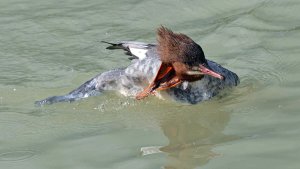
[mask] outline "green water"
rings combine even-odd
[[[196,168],[213,169],[300,169],[300,163],[300,90],[299,85],[300,57],[300,0],[251,1],[247,0],[155,1],[101,1],[97,0],[85,1],[81,0],[63,1],[14,0],[8,1],[0,0],[0,169],[100,169],[176,169],[192,169]],[[241,85],[223,96],[201,104],[190,106],[177,104],[151,97],[141,102],[112,93],[69,104],[65,103],[42,107],[34,107],[34,101],[50,96],[67,93],[97,74],[110,69],[125,66],[130,63],[122,52],[105,50],[106,46],[99,41],[136,40],[155,43],[155,31],[161,24],[190,36],[202,46],[208,58],[217,62],[240,75]]]

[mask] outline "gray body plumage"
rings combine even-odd
[[[126,96],[135,96],[151,83],[157,72],[161,63],[156,49],[156,45],[139,42],[124,41],[119,43],[107,43],[111,45],[106,49],[121,49],[125,50],[125,54],[129,55],[132,63],[126,68],[116,69],[101,73],[68,94],[63,96],[53,96],[37,102],[34,104],[39,105],[50,104],[58,102],[73,101],[92,96],[98,95],[105,91],[116,91]],[[161,98],[168,97],[183,103],[195,104],[202,101],[207,100],[218,94],[223,88],[235,86],[239,84],[239,79],[237,75],[214,62],[208,60],[209,67],[214,71],[222,75],[226,78],[222,80],[209,76],[205,75],[202,79],[194,82],[184,82],[177,86],[163,91],[162,92]]]

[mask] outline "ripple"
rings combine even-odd
[[[28,150],[16,150],[18,151],[14,151],[2,153],[0,155],[0,161],[18,161],[28,159],[32,157],[36,154],[34,151]]]
[[[282,57],[267,49],[263,46],[257,46],[250,49],[251,48],[248,49],[247,54],[243,57],[240,65],[241,67],[240,68],[244,74],[242,77],[248,82],[252,81],[261,84],[263,84],[265,87],[275,83],[282,83],[284,80],[284,69],[285,65],[283,64],[282,63]]]

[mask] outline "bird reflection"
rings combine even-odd
[[[220,100],[217,99],[197,105],[174,105],[174,103],[165,102],[162,104],[160,100],[153,100],[150,102],[141,102],[126,104],[129,107],[121,110],[127,113],[118,113],[114,118],[120,117],[122,122],[121,123],[131,127],[136,126],[139,128],[158,128],[159,132],[169,141],[164,146],[152,144],[150,140],[147,144],[142,144],[147,147],[141,147],[141,155],[153,155],[156,153],[164,153],[166,156],[166,162],[162,164],[164,169],[192,169],[203,166],[216,157],[222,155],[212,149],[218,146],[218,145],[238,139],[240,137],[224,134],[224,130],[228,124],[231,112],[225,110],[226,99],[222,99],[225,103],[220,103]],[[114,102],[110,102],[112,105]],[[161,140],[165,139],[159,138]]]
[[[161,128],[164,134],[169,140],[169,144],[165,146],[160,148],[160,151],[164,152],[168,154],[168,158],[167,163],[164,167],[166,169],[192,169],[198,166],[205,165],[211,159],[219,155],[211,150],[217,145],[231,140],[237,139],[236,137],[223,134],[223,131],[227,124],[230,118],[230,113],[222,111],[221,112],[221,108],[217,107],[216,104],[205,104],[207,105],[195,106],[186,106],[183,108],[177,108],[174,113],[172,117],[168,116],[161,121]]]

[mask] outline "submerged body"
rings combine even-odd
[[[125,50],[126,54],[130,56],[131,64],[126,68],[114,69],[100,74],[86,82],[76,89],[65,95],[61,96],[52,96],[40,101],[35,102],[36,105],[52,104],[58,102],[69,102],[101,94],[106,91],[116,91],[126,96],[136,97],[148,85],[153,81],[162,63],[157,48],[157,44],[149,44],[140,42],[124,41],[116,44],[110,43],[110,46],[106,49],[120,49]],[[212,61],[207,60],[207,64],[210,68],[210,69],[224,77],[224,79],[219,79],[205,74],[200,80],[189,82],[190,81],[185,81],[175,86],[159,92],[160,93],[155,92],[155,95],[159,95],[163,98],[171,98],[176,101],[184,103],[195,104],[205,100],[207,100],[218,94],[223,89],[235,86],[239,84],[239,79],[237,75],[229,70]]]

